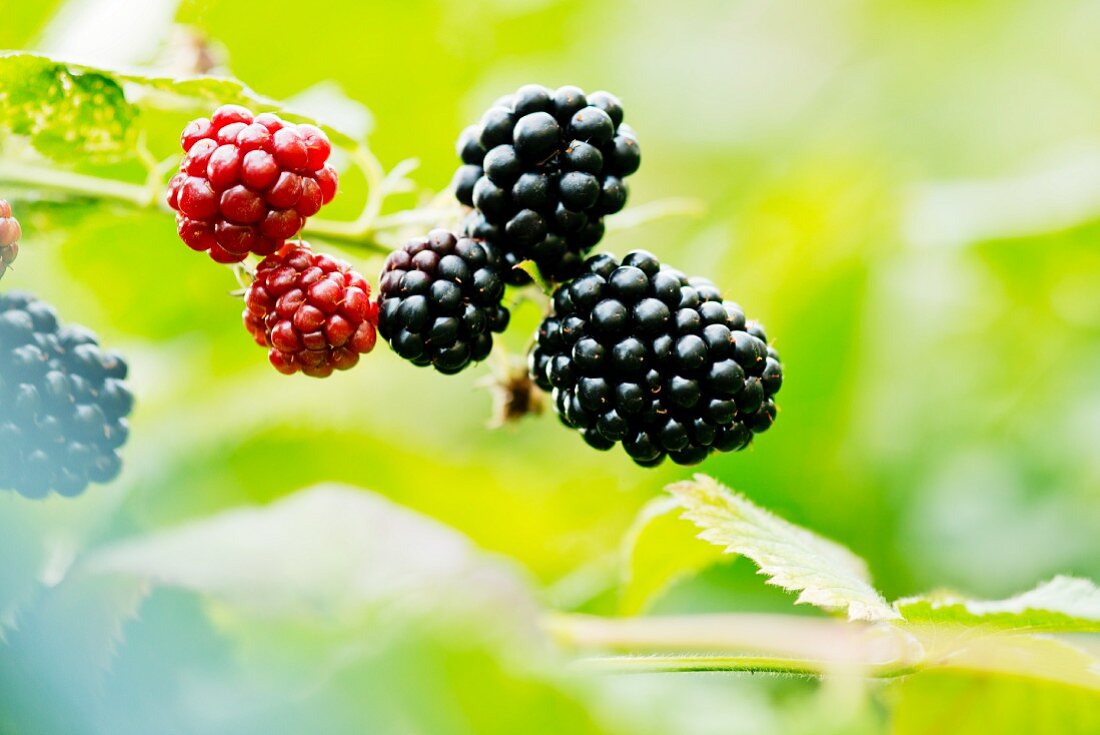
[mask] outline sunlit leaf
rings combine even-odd
[[[901,599],[894,606],[906,620],[914,622],[945,622],[1026,630],[1043,630],[1100,632],[1100,589],[1089,580],[1064,576],[1057,576],[1031,590],[1003,600],[991,601],[973,600],[948,591]]]
[[[680,507],[674,498],[656,498],[643,508],[625,538],[623,550],[623,583],[620,599],[620,612],[629,615],[641,613],[650,606],[674,583],[709,567],[722,557],[722,549],[697,539],[695,527],[688,521],[680,517]]]
[[[98,160],[108,160],[132,155],[137,109],[127,101],[121,85],[110,75],[93,70],[76,68],[38,56],[19,54],[0,56],[0,125],[18,134],[28,136],[39,151],[57,160],[66,161],[82,157]]]
[[[897,618],[897,614],[871,585],[865,563],[845,548],[786,521],[755,505],[745,497],[726,488],[710,477],[696,474],[695,479],[670,486],[669,490],[684,509],[684,516],[701,529],[700,537],[733,553],[748,557],[760,567],[760,573],[769,577],[769,583],[799,593],[796,603],[805,603],[828,609],[846,611],[851,620],[885,620]]]

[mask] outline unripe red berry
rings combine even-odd
[[[215,111],[211,117],[211,123],[214,128],[220,128],[235,123],[242,123],[247,124],[253,122],[253,115],[248,109],[238,105],[224,105]]]
[[[321,188],[317,181],[311,178],[302,178],[301,183],[301,194],[295,208],[299,215],[303,217],[308,217],[317,213],[320,209],[323,203],[323,197]]]
[[[216,136],[216,140],[221,144],[236,145],[238,136],[247,126],[242,122],[235,122],[220,128]]]
[[[260,225],[261,234],[275,240],[285,240],[293,238],[301,229],[304,220],[296,211],[289,209],[269,210]]]
[[[269,349],[269,360],[278,371],[285,374],[300,372],[315,377],[326,377],[336,370],[345,370],[357,364],[360,355],[372,351],[377,338],[377,306],[370,301],[370,289],[365,279],[347,264],[323,254],[315,254],[307,244],[288,244],[260,264],[245,297],[244,324],[257,343]]]
[[[263,150],[267,151],[271,150],[272,142],[272,135],[265,127],[259,124],[254,123],[243,128],[236,138],[236,145],[244,152],[255,150]]]
[[[193,219],[204,220],[211,218],[218,210],[218,197],[208,180],[192,176],[186,178],[179,190],[177,209],[183,214]]]
[[[256,191],[263,191],[273,184],[279,176],[279,167],[273,156],[268,152],[261,150],[252,150],[247,153],[243,160],[240,174],[241,180],[248,187]]]
[[[224,105],[209,117],[190,122],[181,135],[181,145],[185,153],[178,173],[170,180],[165,200],[177,213],[177,233],[191,249],[209,252],[211,258],[223,263],[240,262],[250,253],[267,257],[302,230],[305,220],[334,198],[339,184],[336,172],[327,162],[332,146],[321,129],[313,125],[288,123],[272,113],[253,114],[243,106]]]
[[[222,144],[210,154],[206,172],[206,176],[213,188],[219,191],[226,189],[238,181],[241,162],[241,156],[239,151],[235,146],[228,144]]]
[[[231,222],[242,224],[252,224],[264,217],[267,212],[263,198],[243,185],[237,185],[222,192],[219,208],[224,217]]]
[[[201,118],[193,121],[185,128],[181,136],[181,145],[185,151],[190,150],[193,145],[200,140],[210,136],[212,128],[212,124],[210,120],[206,118]]]
[[[18,220],[12,216],[12,210],[10,204],[5,200],[0,199],[0,279],[18,256],[19,250],[18,242],[21,238],[22,231]]]
[[[273,137],[273,151],[277,161],[284,169],[297,172],[305,171],[309,163],[309,152],[301,134],[294,128],[283,128],[275,133]]]
[[[275,182],[265,193],[265,199],[271,206],[281,208],[292,207],[296,205],[302,193],[302,178],[296,174],[284,171],[278,177]]]
[[[326,165],[316,173],[316,181],[320,186],[322,194],[322,204],[328,204],[333,200],[336,194],[337,188],[337,175],[335,169],[328,165]]]

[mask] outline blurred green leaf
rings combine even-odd
[[[1069,640],[1049,636],[1003,632],[988,628],[954,624],[907,624],[901,627],[918,641],[924,652],[915,668],[918,672],[944,669],[1053,682],[1100,692],[1100,659],[1087,649],[1076,645]]]
[[[136,131],[137,109],[127,101],[121,85],[113,77],[98,71],[66,65],[43,57],[26,54],[0,55],[0,124],[17,134],[28,136],[39,151],[57,160],[67,162],[82,157],[98,160],[110,160],[132,155]]]
[[[1071,687],[1018,679],[944,672],[906,678],[894,686],[891,693],[894,706],[892,733],[896,735],[972,735],[976,733],[995,733],[999,735],[1092,735],[1100,730],[1100,695]]]
[[[684,516],[702,529],[701,538],[723,548],[726,553],[743,555],[754,561],[771,584],[800,593],[796,603],[806,603],[827,609],[845,610],[851,620],[887,620],[896,618],[897,614],[871,585],[865,563],[845,548],[790,523],[755,505],[744,496],[731,491],[706,475],[696,475],[695,479],[670,486],[669,490],[684,509]]]
[[[987,601],[968,599],[952,592],[942,592],[902,599],[895,603],[896,610],[909,622],[936,623],[955,623],[986,626],[1002,629],[1100,632],[1100,590],[1091,580],[1063,576],[1059,576],[1028,591],[1003,600]]]
[[[515,568],[477,550],[466,538],[443,525],[368,492],[332,485],[303,490],[262,508],[232,510],[205,519],[107,547],[88,559],[91,570],[144,577],[158,585],[180,587],[249,608],[273,612],[323,613],[339,618],[379,608],[395,615],[427,614],[446,600],[449,617],[459,617],[498,608],[510,614],[501,629],[531,630],[536,610],[525,582]]]
[[[635,615],[645,611],[673,584],[710,566],[723,557],[722,549],[700,540],[692,523],[680,517],[681,507],[674,498],[661,497],[653,500],[644,506],[626,536],[623,547],[622,582],[620,597],[620,613],[627,615]]]

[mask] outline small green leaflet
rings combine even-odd
[[[1031,590],[1003,600],[983,601],[968,599],[953,593],[943,592],[902,599],[895,603],[896,610],[908,621],[939,623],[949,622],[1030,631],[1055,630],[1062,632],[1100,632],[1100,588],[1087,579],[1064,576],[1057,576]]]
[[[674,498],[662,497],[651,501],[642,509],[624,540],[622,564],[623,583],[620,600],[620,612],[628,616],[642,613],[674,583],[708,568],[723,557],[722,550],[714,545],[702,543],[696,538],[694,525],[679,516],[679,505]]]
[[[99,160],[118,159],[131,154],[136,133],[134,123],[139,112],[127,101],[121,85],[109,75],[92,70],[76,69],[40,56],[19,54],[0,57],[0,125],[19,135],[28,136],[38,151],[54,159],[63,161],[83,157]]]
[[[0,54],[0,127],[30,138],[36,149],[55,160],[67,162],[83,159],[102,161],[118,160],[133,154],[139,126],[138,121],[140,108],[167,110],[197,115],[207,114],[223,103],[247,105],[255,111],[275,111],[295,121],[319,124],[335,144],[353,150],[362,143],[346,134],[287,108],[279,102],[258,94],[236,79],[207,76],[180,79],[104,69],[75,64],[27,53]]]
[[[743,555],[755,562],[770,583],[800,593],[795,603],[806,603],[827,609],[846,611],[850,620],[880,621],[896,619],[900,616],[871,585],[865,563],[845,548],[786,521],[757,506],[742,495],[732,491],[706,475],[696,475],[694,480],[673,484],[668,489],[684,509],[684,516],[702,530],[698,537],[725,549],[726,553]]]
[[[527,273],[543,293],[547,296],[552,296],[554,292],[554,286],[542,276],[541,272],[534,260],[524,260],[513,267]]]

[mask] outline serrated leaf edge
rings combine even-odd
[[[768,577],[767,583],[798,594],[795,604],[809,604],[829,610],[845,610],[850,620],[875,621],[898,620],[900,615],[871,584],[865,562],[842,545],[812,533],[756,505],[745,496],[724,486],[709,476],[698,474],[691,480],[670,485],[667,489],[684,507],[683,517],[700,527],[699,538],[724,548],[726,552],[745,556],[758,565],[759,573]],[[832,590],[811,586],[800,577],[820,573],[795,560],[800,556],[819,556],[823,550],[843,572],[837,579],[848,577],[852,580]],[[753,531],[770,525],[783,528],[784,538],[767,538],[769,545],[794,549],[798,552],[790,556],[768,551],[747,541],[759,536]],[[730,538],[729,526],[737,528],[736,537]],[[730,514],[715,512],[722,505],[729,510]],[[749,518],[738,519],[738,514]]]

